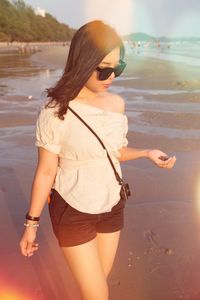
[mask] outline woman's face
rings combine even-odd
[[[114,71],[106,80],[99,80],[98,77],[98,72],[96,69],[92,74],[87,82],[86,81],[85,87],[91,91],[91,92],[96,93],[104,92],[108,89],[112,82],[115,77]],[[120,49],[121,48],[117,47],[111,51],[108,55],[106,55],[99,65],[98,67],[103,68],[109,67],[113,68],[117,66],[120,60]]]

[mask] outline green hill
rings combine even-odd
[[[70,40],[74,33],[76,29],[71,28],[67,25],[58,22],[55,17],[47,13],[46,13],[45,17],[39,16],[41,15],[36,15],[32,7],[25,4],[23,0],[15,0],[11,1],[5,0],[0,0],[0,42],[6,41],[9,42],[17,41],[22,42],[32,42],[59,41],[63,41]]]
[[[164,37],[166,36],[158,37],[154,37],[147,34],[140,32],[136,32],[138,33],[132,33],[128,35],[123,36],[124,41],[125,40],[129,40],[137,42],[138,41],[153,42],[151,41],[169,42],[200,42],[200,37]]]
[[[126,40],[139,41],[155,41],[156,39],[156,38],[149,35],[141,32],[136,32],[138,33],[132,33],[128,35],[122,37]]]

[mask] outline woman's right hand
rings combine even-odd
[[[36,234],[36,230],[38,229],[31,227],[26,227],[24,233],[20,242],[20,247],[22,255],[29,257],[33,255],[36,250],[37,252],[39,244],[35,242]]]

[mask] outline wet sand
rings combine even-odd
[[[132,194],[125,208],[126,219],[113,269],[109,277],[110,300],[179,300],[200,300],[199,280],[200,272],[199,254],[200,246],[199,233],[200,169],[199,150],[200,150],[199,93],[200,87],[195,79],[200,77],[197,68],[179,64],[173,65],[165,61],[136,57],[128,57],[129,62],[124,79],[114,82],[115,91],[126,97],[126,110],[130,126],[128,137],[130,147],[145,148],[157,148],[177,157],[177,163],[173,170],[159,169],[146,159],[122,163],[124,178],[130,183]],[[46,88],[43,81],[37,81],[45,75],[47,85],[58,68],[62,72],[66,59],[67,48],[60,46],[55,47],[44,47],[43,51],[26,58],[21,59],[14,70],[7,66],[0,78],[1,93],[0,102],[1,111],[0,128],[1,133],[0,186],[0,217],[2,242],[1,247],[0,297],[5,289],[19,294],[20,299],[59,300],[81,300],[75,283],[60,251],[52,231],[47,206],[43,211],[37,238],[40,245],[39,252],[29,259],[21,256],[18,244],[23,231],[24,216],[28,206],[32,181],[37,159],[37,150],[34,146],[34,125],[41,102],[36,88],[40,82]],[[19,82],[24,82],[21,90]]]

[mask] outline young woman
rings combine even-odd
[[[95,136],[77,117],[70,109],[72,109],[93,129],[103,142],[119,175],[122,176],[120,162],[144,157],[149,159],[158,166],[164,168],[172,168],[175,162],[175,157],[168,158],[164,161],[166,154],[159,150],[144,150],[127,147],[128,142],[126,136],[128,129],[127,117],[124,113],[124,100],[119,96],[107,91],[113,80],[122,73],[126,65],[124,61],[124,47],[121,39],[114,29],[99,20],[87,23],[76,32],[72,40],[66,66],[62,76],[54,88],[47,89],[49,100],[41,110],[37,121],[36,132],[36,146],[38,146],[38,163],[33,183],[30,207],[26,216],[25,231],[20,242],[21,253],[25,256],[32,256],[39,246],[35,241],[36,237],[36,230],[39,225],[39,217],[50,193],[49,210],[53,229],[65,258],[80,289],[83,300],[108,300],[108,292],[107,277],[111,270],[117,249],[121,230],[123,226],[123,213],[126,200],[120,196],[120,186],[108,159],[106,151]]]

